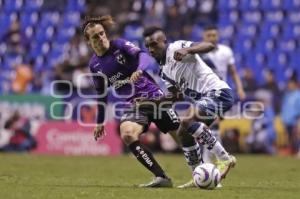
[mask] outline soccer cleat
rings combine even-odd
[[[184,188],[182,189],[187,188],[192,188],[196,187],[196,186],[193,179],[191,179],[191,180],[184,184],[177,186],[177,188]]]
[[[232,155],[228,156],[230,157],[229,160],[219,161],[217,163],[217,168],[220,170],[221,174],[221,179],[225,179],[227,174],[229,173],[230,169],[234,167],[235,166],[237,161],[235,157]]]
[[[221,188],[224,186],[220,183],[219,183],[216,188],[220,189]]]
[[[137,187],[144,188],[151,188],[166,187],[173,187],[173,186],[172,182],[170,178],[157,177],[153,177],[155,178],[150,182],[146,184],[141,184]]]

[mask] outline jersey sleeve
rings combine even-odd
[[[128,55],[134,57],[138,57],[138,54],[143,51],[142,50],[131,42],[123,39],[118,39],[117,42],[117,44],[122,51]]]
[[[176,41],[170,45],[170,53],[171,51],[170,55],[172,59],[173,59],[175,51],[180,49],[185,48],[192,47],[190,46],[194,43],[193,42],[184,40],[178,40],[180,41]],[[196,61],[195,56],[194,54],[189,54],[187,55],[180,61],[186,63],[190,62],[194,62]]]
[[[235,63],[235,59],[233,53],[233,52],[229,47],[228,49],[228,65],[234,65]]]
[[[175,51],[179,49],[184,48],[191,47],[191,46],[193,42],[184,40],[178,40],[171,44],[172,47],[171,47],[173,51]]]

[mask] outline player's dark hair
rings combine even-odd
[[[212,24],[208,25],[204,27],[204,31],[214,30],[218,30],[217,26]]]
[[[145,29],[143,33],[143,36],[144,38],[152,35],[158,31],[160,31],[164,32],[164,31],[161,27],[155,26],[151,26],[146,28]]]
[[[88,16],[85,18],[82,27],[82,29],[85,39],[89,40],[88,39],[87,29],[96,25],[97,24],[101,24],[103,27],[105,31],[106,31],[114,25],[114,21],[112,17],[110,15],[106,15],[104,16],[92,17]]]

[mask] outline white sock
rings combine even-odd
[[[194,146],[186,147],[182,147],[183,152],[185,157],[185,159],[188,165],[191,169],[192,171],[200,164],[201,160],[201,150],[199,145],[196,141],[196,144]]]
[[[218,160],[228,160],[230,158],[228,152],[227,152],[219,141],[217,141],[210,151],[211,152],[215,155]]]
[[[227,160],[229,159],[229,155],[222,145],[221,144],[212,133],[210,129],[208,129],[204,123],[198,122],[200,123],[194,123],[189,127],[188,132],[203,145],[215,155],[217,159],[222,160]]]

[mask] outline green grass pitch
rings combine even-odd
[[[42,156],[23,154],[0,154],[0,199],[20,198],[25,199],[30,198],[42,199],[51,198],[56,199],[73,198],[110,199],[114,198],[119,199],[212,199],[226,198],[231,199],[264,199],[269,198],[273,199],[278,198],[283,199],[300,198],[300,160],[283,157],[253,156],[237,156],[238,160],[237,166],[223,182],[223,188],[218,190],[201,190],[196,188],[183,190],[175,188],[161,189],[146,189],[136,188],[132,185],[146,182],[152,178],[151,174],[147,171],[131,156],[127,155],[116,157],[74,157],[52,156]],[[190,173],[182,155],[155,155],[163,167],[176,185],[183,183],[190,179]]]

